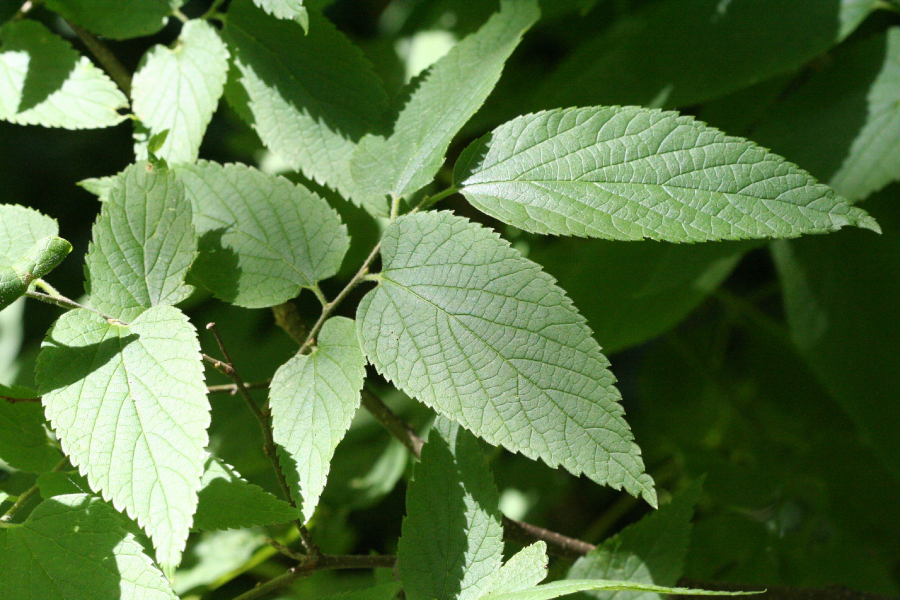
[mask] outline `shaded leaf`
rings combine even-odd
[[[546,542],[539,541],[524,548],[510,558],[496,573],[487,592],[491,594],[514,592],[527,589],[536,586],[547,576],[547,567],[549,559],[546,552]]]
[[[353,176],[362,188],[373,194],[388,194],[396,198],[413,193],[429,183],[443,164],[446,151],[455,135],[484,102],[499,78],[506,60],[518,44],[523,34],[540,16],[535,0],[501,0],[500,10],[476,33],[464,39],[433,65],[400,113],[392,135],[386,139],[375,135],[365,137],[354,156],[352,166]]]
[[[93,228],[93,239],[86,258],[87,291],[95,308],[127,323],[151,307],[161,305],[173,305],[187,298],[194,288],[184,284],[184,278],[196,254],[197,240],[191,221],[191,206],[185,199],[184,187],[172,171],[151,166],[142,161],[129,167],[119,174]]]
[[[39,240],[46,237],[58,235],[59,231],[56,220],[46,216],[35,210],[17,205],[0,204],[0,266],[9,266],[27,254]]]
[[[671,329],[684,319],[724,282],[747,251],[760,244],[753,242],[726,242],[711,244],[674,244],[651,242],[624,244],[616,241],[558,238],[536,241],[530,245],[529,258],[542,265],[557,281],[579,308],[605,353],[609,354],[638,345]]]
[[[195,330],[182,313],[172,307],[158,306],[146,310],[129,326],[110,322],[87,310],[79,309],[63,314],[49,331],[37,361],[36,374],[47,415],[68,458],[87,477],[93,489],[137,521],[151,538],[162,566],[176,566],[192,523],[205,457],[209,411]]]
[[[159,31],[163,28],[172,12],[183,4],[183,0],[44,0],[47,6],[65,18],[83,26],[94,33],[113,39],[125,39],[150,35]]]
[[[310,16],[311,23],[307,36],[298,23],[270,17],[247,0],[236,0],[229,8],[227,25],[222,35],[228,43],[246,95],[244,101],[230,92],[228,98],[243,117],[252,117],[251,123],[265,145],[289,165],[320,184],[328,186],[359,205],[365,202],[367,196],[359,192],[350,174],[349,162],[358,141],[366,132],[384,130],[388,98],[377,75],[362,53],[326,19],[315,11]]]
[[[176,600],[165,579],[132,535],[125,530],[122,516],[99,499],[81,494],[59,496],[42,502],[22,526],[0,529],[0,585],[6,597],[27,600],[80,600],[86,598],[102,600]]]
[[[265,545],[266,535],[261,530],[227,530],[225,531],[203,532],[198,535],[200,541],[190,544],[185,552],[183,564],[175,573],[171,584],[174,591],[181,596],[192,589],[213,583],[239,569],[250,561],[256,551]]]
[[[92,494],[89,483],[86,478],[75,471],[62,472],[58,471],[52,471],[43,473],[39,475],[36,482],[40,490],[41,497],[45,499],[49,499],[53,497],[72,494]]]
[[[869,200],[866,205],[886,223],[884,236],[875,240],[854,233],[838,235],[827,243],[815,239],[773,245],[773,255],[782,285],[787,319],[796,345],[824,386],[851,417],[875,453],[896,476],[900,479],[900,439],[896,434],[900,424],[900,405],[887,399],[900,397],[900,372],[895,368],[896,357],[900,355],[900,336],[898,331],[897,308],[900,304],[900,279],[885,274],[900,272],[900,213],[897,208],[897,186],[892,186],[876,198]]]
[[[378,370],[401,389],[458,422],[489,442],[580,475],[584,473],[599,484],[609,485],[657,503],[651,477],[645,473],[640,454],[625,420],[608,363],[581,317],[552,278],[515,251],[494,232],[446,212],[404,215],[386,230],[382,247],[383,269],[378,287],[363,298],[357,312],[357,328],[365,353]]]
[[[71,251],[72,247],[69,242],[59,237],[51,236],[40,239],[26,255],[9,266],[0,267],[0,310],[4,309],[27,292],[29,287],[33,281],[46,275],[60,264]]]
[[[577,47],[541,85],[536,95],[538,108],[623,104],[662,107],[681,107],[696,104],[733,92],[777,75],[795,70],[827,50],[849,34],[871,8],[872,2],[845,0],[797,0],[787,3],[776,0],[698,0],[690,2],[664,0],[654,2],[620,19]]]
[[[44,419],[42,407],[39,402],[21,402],[13,403],[6,401],[5,397],[21,398],[33,397],[26,388],[9,388],[0,384],[0,439],[0,458],[14,468],[25,471],[40,472],[50,470],[61,460],[58,450],[50,445],[48,435],[44,428]]]
[[[346,229],[336,212],[318,195],[281,177],[267,175],[255,169],[238,164],[224,165],[202,161],[194,165],[184,165],[176,169],[193,207],[194,226],[200,238],[200,252],[191,273],[218,298],[240,306],[255,308],[277,305],[297,296],[302,288],[315,286],[317,282],[336,274],[349,245]]]
[[[403,521],[401,538],[398,544],[398,570],[404,591],[410,600],[477,600],[489,589],[496,572],[501,566],[503,546],[501,519],[498,507],[499,496],[486,460],[475,438],[456,424],[445,420],[436,424],[422,450],[421,462],[415,465],[407,493],[407,514]]]
[[[885,33],[873,35],[856,43],[843,45],[831,53],[829,63],[813,72],[773,107],[753,132],[754,139],[809,169],[814,176],[829,183],[837,192],[854,201],[862,199],[900,177],[900,91],[900,28],[894,26]]]
[[[678,588],[626,582],[621,581],[587,580],[562,580],[539,585],[528,589],[513,592],[490,594],[481,597],[481,600],[548,600],[573,593],[593,590],[645,592],[660,594],[671,594],[695,596],[732,596],[756,594],[762,592],[731,592],[707,591],[698,589]]]
[[[514,119],[469,146],[458,161],[454,177],[463,194],[477,208],[509,224],[532,232],[625,240],[653,239],[680,242],[796,236],[807,233],[825,233],[851,224],[879,231],[876,222],[862,210],[854,207],[798,167],[744,139],[729,136],[687,116],[635,107],[595,107],[547,111]]]
[[[0,77],[5,83],[0,89],[0,119],[23,125],[38,125],[71,129],[99,128],[117,124],[124,119],[117,111],[128,106],[127,99],[106,75],[87,58],[78,54],[70,44],[34,20],[24,19],[7,23],[0,31]]]
[[[689,546],[694,510],[701,490],[702,480],[696,480],[675,496],[671,502],[607,539],[599,547],[575,562],[566,575],[566,579],[600,579],[666,586],[675,585],[681,576]],[[658,600],[660,595],[654,592],[616,592],[598,591],[588,592],[589,596],[603,600]]]
[[[217,458],[209,457],[206,462],[199,492],[197,510],[194,516],[193,529],[198,530],[208,530],[243,529],[254,527],[289,522],[298,518],[298,511],[286,502],[277,498],[263,489],[244,480],[233,468]]]
[[[278,448],[280,463],[296,503],[302,506],[302,514],[305,521],[311,519],[325,486],[335,448],[346,433],[360,404],[360,393],[365,377],[365,359],[359,347],[353,320],[341,317],[335,317],[326,321],[320,332],[316,346],[309,355],[297,355],[277,370],[271,382],[269,395],[271,408],[273,435]]]
[[[309,23],[309,16],[303,0],[254,0],[255,4],[273,16],[283,19],[290,19],[295,21],[301,25],[305,31],[308,31]]]
[[[165,160],[169,165],[196,161],[203,136],[222,95],[228,70],[228,51],[215,29],[207,22],[195,19],[185,23],[173,50],[159,44],[148,51],[133,79],[132,88],[133,110],[141,124],[154,134],[168,133],[160,148],[153,151],[154,155]],[[147,148],[140,145],[135,149],[140,159],[146,158]]]

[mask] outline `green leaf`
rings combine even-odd
[[[128,167],[117,178],[93,228],[93,239],[86,257],[87,291],[95,308],[127,323],[152,306],[173,305],[187,298],[193,288],[184,284],[184,278],[196,254],[197,240],[191,221],[191,205],[185,200],[184,187],[172,171],[153,167],[143,161]]]
[[[70,44],[35,21],[24,19],[7,23],[0,31],[3,44],[0,48],[0,77],[5,83],[0,89],[0,118],[17,124],[76,129],[107,127],[121,122],[125,117],[116,111],[128,106],[127,99],[106,75],[88,59],[73,49]]]
[[[248,0],[235,0],[229,9],[227,26],[223,32],[234,59],[247,100],[246,106],[233,94],[228,95],[229,101],[237,105],[239,114],[252,116],[251,123],[265,145],[289,165],[316,182],[330,187],[357,204],[365,203],[367,196],[360,193],[350,174],[350,159],[360,138],[367,132],[384,130],[388,98],[374,69],[357,48],[325,18],[314,11],[308,36],[298,23],[269,17]]]
[[[72,494],[92,494],[88,481],[76,471],[63,472],[55,471],[43,473],[39,475],[36,482],[39,487],[42,498],[47,499],[57,496]]]
[[[87,598],[102,600],[176,600],[165,579],[132,535],[124,529],[122,516],[99,499],[81,494],[56,496],[40,504],[21,526],[0,530],[0,586],[6,597],[24,600],[79,600]]]
[[[269,398],[271,407],[273,435],[278,448],[279,460],[295,501],[302,506],[302,514],[305,521],[311,519],[325,486],[335,448],[346,433],[360,404],[360,394],[365,377],[365,359],[357,341],[354,322],[350,319],[336,316],[325,323],[320,332],[317,345],[309,355],[297,355],[277,370],[271,382]]]
[[[47,7],[57,12],[66,19],[74,22],[101,36],[119,40],[154,34],[163,28],[172,12],[183,4],[183,0],[44,0]]]
[[[158,560],[164,567],[177,565],[191,525],[205,459],[206,433],[210,418],[196,332],[182,313],[169,306],[157,306],[144,311],[130,326],[110,322],[82,308],[63,314],[49,331],[37,361],[36,372],[46,412],[67,457],[88,477],[91,487],[138,522],[153,541]]]
[[[0,459],[16,469],[34,472],[40,472],[52,469],[61,459],[59,452],[51,446],[45,429],[43,411],[39,402],[8,402],[6,398],[34,397],[29,394],[30,390],[0,385]]]
[[[17,205],[0,204],[0,266],[9,266],[26,255],[39,240],[46,237],[58,235],[59,231],[57,221],[32,209]]]
[[[290,19],[295,21],[303,27],[304,31],[308,32],[309,24],[309,17],[307,10],[304,6],[304,0],[254,0],[255,4],[264,10],[269,14],[281,19]]]
[[[153,153],[171,165],[196,161],[203,136],[222,95],[228,70],[228,51],[215,29],[206,21],[192,20],[184,24],[174,49],[157,44],[148,51],[133,79],[132,94],[134,113],[144,126],[154,134],[169,131],[164,143]],[[146,153],[146,148],[141,148],[138,154]]]
[[[481,597],[480,600],[551,600],[558,597],[575,593],[594,590],[645,592],[660,594],[719,596],[730,596],[756,594],[761,592],[729,592],[707,591],[698,589],[678,588],[626,582],[621,581],[587,580],[561,580],[540,585],[523,590],[513,592],[490,594]]]
[[[619,19],[590,39],[582,40],[551,76],[544,79],[536,94],[535,103],[538,108],[602,105],[640,105],[658,107],[680,107],[694,105],[744,88],[783,73],[794,71],[826,51],[848,35],[870,8],[861,0],[794,0],[786,4],[780,0],[696,0],[691,2],[660,0]]]
[[[371,587],[343,592],[322,597],[317,595],[315,600],[391,600],[396,597],[401,588],[398,583],[391,581],[392,582],[378,584]]]
[[[593,579],[620,580],[635,583],[669,586],[676,584],[682,573],[689,545],[694,509],[701,491],[702,479],[698,479],[675,496],[671,502],[609,538],[599,547],[575,562],[566,575],[566,579]],[[588,595],[601,600],[658,600],[660,596],[653,592],[638,593],[597,591]]]
[[[884,63],[867,94],[868,112],[865,124],[859,132],[840,168],[830,181],[830,185],[852,200],[863,199],[893,181],[900,179],[900,27],[894,27],[887,32],[884,50]]]
[[[27,292],[29,287],[33,281],[46,275],[62,262],[71,251],[72,247],[66,240],[53,236],[40,239],[24,257],[7,267],[0,267],[0,310],[4,309]]]
[[[244,480],[233,468],[217,458],[209,457],[205,464],[205,471],[201,480],[201,488],[198,495],[198,503],[193,526],[195,530],[212,530],[241,529],[289,522],[298,518],[298,511],[286,502],[277,498],[263,489]]]
[[[197,165],[184,165],[176,169],[193,207],[194,225],[200,237],[200,252],[191,273],[218,298],[244,307],[255,308],[277,305],[297,296],[303,287],[314,287],[317,282],[336,274],[349,245],[346,229],[336,212],[318,195],[281,177],[266,175],[252,168],[237,164],[222,166],[201,160]]]
[[[460,157],[455,172],[456,185],[475,207],[507,223],[531,232],[625,240],[652,239],[677,242],[798,236],[802,234],[831,232],[849,224],[879,231],[877,223],[864,211],[851,205],[800,168],[742,138],[731,137],[688,116],[636,107],[592,107],[546,111],[513,119],[472,144]]]
[[[547,567],[549,559],[546,552],[546,542],[540,541],[524,548],[512,557],[497,571],[487,592],[491,594],[514,592],[527,589],[536,586],[547,576]]]
[[[77,182],[77,185],[89,192],[97,196],[100,202],[107,202],[109,194],[117,179],[116,175],[108,176],[96,178],[90,178]]]
[[[528,257],[541,265],[553,276],[579,309],[607,355],[641,344],[675,327],[700,305],[729,276],[744,254],[759,242],[724,242],[712,244],[673,244],[654,242],[628,244],[607,240],[587,240],[568,238],[545,238],[531,243]]]
[[[399,115],[392,135],[386,139],[372,134],[364,138],[353,158],[352,169],[354,178],[367,191],[374,194],[388,194],[396,198],[410,194],[430,183],[444,162],[447,149],[455,135],[484,102],[499,78],[506,60],[520,42],[522,36],[540,16],[535,0],[501,0],[500,12],[491,17],[479,31],[463,40],[432,66]]]
[[[503,546],[501,518],[498,507],[499,496],[486,460],[477,440],[457,424],[445,420],[437,423],[422,450],[421,462],[416,465],[407,491],[406,504],[407,514],[403,521],[401,537],[398,544],[398,569],[403,588],[409,600],[478,600],[488,590],[497,571],[501,566]]]
[[[896,434],[900,426],[900,405],[887,399],[900,398],[900,372],[896,368],[896,357],[900,355],[900,339],[897,335],[896,310],[900,302],[900,279],[885,274],[900,272],[900,212],[897,201],[898,186],[894,185],[866,203],[886,223],[885,235],[876,240],[855,232],[840,235],[829,241],[813,239],[773,244],[773,255],[782,285],[786,313],[792,336],[798,348],[824,386],[851,417],[865,440],[888,468],[900,479],[900,438]]]
[[[647,475],[622,410],[608,363],[584,322],[562,290],[538,265],[523,258],[494,232],[446,212],[412,214],[398,219],[385,232],[382,248],[383,269],[378,287],[364,297],[358,308],[357,325],[364,352],[379,371],[401,389],[453,419],[488,441],[554,466],[561,465],[575,475],[585,474],[598,483],[625,490],[655,505],[656,497],[651,477]]]
[[[175,573],[171,584],[174,591],[181,597],[191,597],[185,593],[195,588],[213,583],[233,572],[237,572],[243,566],[249,564],[255,553],[266,544],[265,530],[230,530],[210,532],[203,532],[196,536],[199,540],[193,544],[189,545],[185,553],[183,564]]]
[[[818,178],[829,183],[836,191],[853,201],[862,199],[900,177],[900,112],[898,105],[900,98],[900,26],[855,42],[842,45],[831,54],[828,63],[805,77],[801,84],[789,89],[754,130],[754,139],[802,165]]]

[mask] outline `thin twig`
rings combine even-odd
[[[538,540],[544,541],[547,545],[548,552],[558,556],[576,558],[583,556],[595,549],[594,545],[559,533],[524,522],[503,516],[504,536],[506,540],[528,543]]]
[[[320,316],[307,335],[298,352],[300,354],[306,353],[315,342],[315,338],[321,328],[327,319],[335,309],[358,284],[363,280],[364,276],[368,274],[370,266],[380,251],[381,243],[379,242],[373,249],[356,274],[332,301],[324,305]]]
[[[404,421],[395,413],[376,395],[367,387],[362,390],[362,405],[396,438],[418,459],[421,455],[421,450],[424,442],[410,425]]]
[[[202,360],[206,362],[225,375],[233,379],[233,374],[234,370],[233,367],[227,364],[204,353],[201,353]]]
[[[269,425],[268,417],[259,407],[253,399],[234,366],[215,324],[212,322],[207,324],[207,329],[211,330],[227,363],[228,373],[247,405],[257,420],[264,436],[264,451],[274,466],[277,478],[284,494],[292,506],[297,507],[291,495],[289,486],[280,465],[273,436],[272,429]],[[302,520],[298,518],[295,522],[300,533],[302,542],[311,555],[319,555],[320,551],[312,539]]]
[[[425,196],[419,204],[411,210],[409,214],[414,214],[431,206],[453,194],[459,192],[459,189],[455,187],[450,187],[432,196]]]
[[[0,395],[0,400],[3,400],[9,403],[41,403],[41,397],[31,398],[18,398],[7,396]]]
[[[397,560],[394,556],[374,555],[321,555],[309,556],[306,561],[293,567],[285,573],[238,596],[233,600],[257,600],[271,593],[287,586],[302,577],[321,570],[392,568]]]
[[[80,304],[70,299],[63,296],[55,296],[33,291],[27,291],[24,296],[71,310],[76,309],[83,309],[94,313],[112,323],[123,325],[127,324],[115,318],[105,314],[99,311]]]
[[[127,97],[131,98],[131,92],[132,78],[129,72],[108,47],[95,36],[74,23],[68,22],[69,26],[94,56],[104,69],[121,89]]]
[[[237,394],[239,390],[237,384],[224,384],[220,385],[216,385],[208,386],[207,391],[208,394],[227,393],[233,395]],[[250,383],[243,383],[246,390],[265,389],[269,387],[271,380],[266,381]]]
[[[280,553],[298,562],[302,563],[307,559],[306,555],[296,552],[283,544],[274,539],[267,538],[266,543]]]
[[[13,519],[18,511],[33,497],[39,493],[39,486],[36,484],[19,496],[15,503],[0,517],[0,521],[7,523]],[[68,458],[63,458],[57,465],[53,467],[52,472],[57,472],[63,470],[69,463]]]

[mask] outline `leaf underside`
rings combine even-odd
[[[184,24],[177,45],[173,50],[159,44],[148,51],[133,79],[132,86],[133,109],[142,126],[148,129],[151,136],[169,130],[163,146],[153,153],[171,165],[196,161],[202,139],[223,92],[228,70],[228,51],[215,29],[207,21],[191,20]],[[146,144],[138,144],[136,151],[138,158],[145,159],[147,154]]]
[[[193,288],[184,284],[184,278],[196,253],[197,239],[191,220],[191,207],[185,198],[184,187],[172,171],[153,167],[142,161],[131,166],[117,176],[93,230],[93,239],[86,258],[87,290],[95,308],[125,322],[131,321],[151,306],[176,304],[189,296]]]
[[[281,177],[267,175],[255,169],[239,164],[222,165],[202,160],[194,165],[182,165],[176,169],[192,205],[194,226],[200,238],[199,254],[191,273],[218,298],[243,307],[258,308],[277,305],[297,296],[302,288],[315,286],[318,281],[336,275],[349,245],[349,238],[337,212],[316,194]]]
[[[629,240],[651,239],[674,242],[691,242],[761,238],[788,238],[810,233],[825,233],[850,225],[881,231],[873,218],[794,165],[744,139],[729,136],[688,116],[637,107],[591,107],[547,111],[515,118],[474,143],[461,156],[455,171],[456,184],[474,207],[519,228],[538,233]]]
[[[385,130],[388,97],[379,78],[360,50],[329,21],[314,10],[310,15],[310,27],[307,36],[298,23],[269,16],[246,0],[236,0],[229,8],[227,25],[223,33],[240,76],[239,83],[246,95],[243,99],[229,90],[226,95],[242,117],[247,117],[265,145],[289,165],[320,184],[328,186],[358,205],[366,204],[368,195],[360,192],[350,174],[350,160],[360,138],[368,132]]]
[[[71,129],[83,129],[107,127],[117,124],[124,119],[117,111],[128,106],[126,97],[105,74],[87,58],[80,55],[69,43],[34,20],[23,19],[7,23],[0,31],[0,78],[4,83],[0,88],[0,119],[23,125],[38,125]]]
[[[123,526],[124,519],[113,509],[98,499],[84,494],[72,494],[54,497],[41,503],[22,526],[0,530],[0,584],[4,597],[19,600],[102,600],[114,598],[121,600],[177,600],[163,575],[144,553],[141,546]]]
[[[301,506],[304,521],[311,519],[325,486],[335,448],[346,433],[360,404],[360,393],[365,377],[365,359],[359,347],[353,321],[342,317],[336,317],[327,321],[321,329],[316,347],[310,355],[297,355],[277,370],[270,386],[270,398],[273,434],[277,447],[281,465],[296,503]]]
[[[488,442],[588,477],[599,483],[640,496],[655,506],[656,498],[651,477],[645,473],[640,452],[627,425],[608,363],[584,322],[562,290],[536,264],[523,258],[494,232],[446,212],[413,214],[399,218],[385,232],[382,249],[383,268],[379,286],[363,298],[357,312],[357,329],[365,354],[381,373],[407,393],[460,423]]]
[[[86,475],[92,488],[137,521],[152,539],[160,565],[177,565],[193,520],[204,462],[210,416],[196,332],[185,316],[174,307],[160,306],[147,309],[129,326],[114,324],[88,310],[78,309],[62,315],[48,333],[37,361],[36,374],[47,416],[72,464]]]
[[[464,39],[434,65],[415,90],[399,116],[392,135],[386,139],[375,135],[365,136],[350,165],[354,178],[368,192],[398,198],[412,193],[430,183],[444,162],[445,154],[453,138],[484,102],[499,78],[506,60],[519,43],[523,35],[540,16],[535,0],[501,0],[500,10],[476,33]]]
[[[410,600],[477,600],[488,590],[497,571],[501,566],[503,547],[501,517],[498,509],[499,495],[486,461],[476,438],[456,424],[439,419],[422,451],[422,460],[415,467],[407,493],[407,515],[403,520],[401,537],[398,544],[398,569],[403,588]]]

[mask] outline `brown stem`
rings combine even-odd
[[[597,547],[592,544],[551,531],[525,522],[514,520],[504,516],[503,520],[504,530],[504,538],[509,541],[514,541],[527,544],[537,540],[543,540],[547,545],[548,552],[563,557],[577,558],[585,555]]]
[[[4,400],[10,403],[23,403],[21,402],[30,403],[41,403],[41,397],[33,398],[18,398],[0,395],[0,400]]]
[[[273,436],[272,429],[269,425],[268,418],[254,401],[243,381],[234,367],[223,341],[214,323],[207,324],[207,329],[212,331],[227,364],[203,355],[205,359],[211,360],[224,368],[220,369],[233,380],[236,387],[260,425],[264,438],[264,452],[272,463],[281,489],[287,499],[293,507],[297,508],[291,494],[290,489],[280,465]],[[312,555],[319,554],[320,550],[313,541],[302,520],[298,518],[295,522],[300,533],[301,539],[308,552]]]
[[[70,27],[93,55],[104,69],[121,89],[129,99],[131,96],[131,92],[132,78],[128,71],[106,45],[95,36],[74,23],[67,23]]]
[[[364,407],[396,438],[417,458],[420,458],[423,441],[411,426],[404,421],[395,413],[377,396],[366,387],[362,392],[361,402]]]
[[[209,394],[226,393],[233,395],[238,393],[239,389],[236,384],[224,384],[220,385],[216,385],[208,386],[207,391]],[[271,379],[266,381],[251,383],[243,383],[246,390],[265,389],[269,387]]]
[[[320,570],[358,569],[393,568],[397,559],[393,556],[370,555],[326,555],[320,554],[307,557],[305,561],[292,568],[285,573],[238,596],[233,600],[256,600],[289,585],[294,581],[304,576]]]

